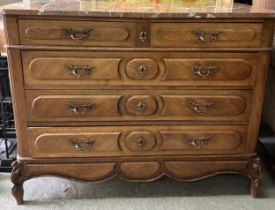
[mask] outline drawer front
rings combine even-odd
[[[28,128],[31,156],[34,157],[82,157],[105,156],[147,155],[177,155],[200,154],[212,154],[237,153],[244,149],[246,142],[246,126],[139,126],[125,126],[121,127],[117,126],[96,126],[98,127],[68,128],[63,127],[57,128]]]
[[[239,86],[254,86],[257,72],[261,70],[259,64],[259,55],[256,53],[209,53],[160,53],[152,52],[148,53],[142,52],[127,53],[119,52],[81,52],[47,51],[43,52],[31,51],[22,51],[24,81],[27,88],[42,89],[65,88],[74,86],[78,88],[99,88],[103,85],[114,86],[138,86],[139,89],[146,86]]]
[[[71,91],[26,91],[28,122],[40,122],[69,121],[75,122],[80,121],[108,121],[163,120],[210,120],[214,121],[221,120],[245,121],[249,118],[251,102],[251,91],[197,91],[192,90],[184,91],[180,90],[168,91],[136,91],[132,90],[124,91],[91,91],[79,91],[73,90]]]
[[[152,23],[151,28],[151,43],[153,47],[250,47],[259,47],[261,43],[262,23]]]
[[[136,33],[136,24],[132,22],[113,22],[91,21],[68,21],[42,20],[19,20],[19,29],[20,43],[23,44],[46,45],[63,45],[86,46],[110,46],[131,47],[135,45]]]

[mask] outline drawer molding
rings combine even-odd
[[[259,58],[259,54],[255,53],[199,53],[175,52],[171,53],[165,52],[111,52],[57,51],[22,51],[24,81],[25,85],[29,89],[101,89],[106,86],[111,89],[129,88],[136,89],[147,89],[153,86],[168,89],[169,86],[182,87],[238,87],[248,87],[250,88],[255,86],[256,76],[261,67],[258,62]],[[88,74],[83,70],[92,69]]]
[[[18,21],[19,25],[19,36],[21,44],[48,45],[71,46],[106,46],[133,47],[135,46],[136,28],[136,24],[133,22],[118,22],[88,21],[71,21],[61,20],[57,21],[53,20],[33,20],[21,19]]]
[[[120,58],[74,58],[60,57],[56,58],[50,57],[36,57],[30,61],[29,65],[26,70],[30,72],[24,74],[30,74],[30,76],[38,80],[61,80],[65,81],[70,80],[106,80],[120,80],[119,68]]]
[[[83,121],[109,121],[130,120],[134,121],[141,120],[195,120],[207,120],[211,121],[216,120],[248,120],[251,109],[251,102],[252,91],[230,90],[219,90],[215,91],[207,90],[176,90],[172,91],[168,90],[148,91],[109,91],[101,91],[100,95],[95,91],[78,91],[74,90],[70,91],[40,91],[26,90],[28,117],[29,122],[51,122],[58,121],[60,122],[69,120],[74,122]],[[89,110],[84,107],[89,105],[93,106]]]
[[[239,81],[249,79],[252,72],[252,68],[251,63],[244,59],[234,59],[226,58],[228,59],[223,58],[217,59],[210,58],[204,59],[206,58],[197,59],[191,58],[193,59],[175,58],[164,58],[163,61],[164,62],[166,71],[164,76],[162,79],[163,81],[167,80],[168,81],[178,81],[176,80],[183,81],[190,80],[201,81],[205,80],[210,81]]]
[[[133,156],[137,155],[142,156],[163,154],[168,155],[212,154],[212,155],[225,154],[237,154],[244,150],[247,143],[247,126],[216,126],[212,125],[204,126],[195,125],[189,126],[179,125],[181,126],[126,126],[122,128],[119,126],[106,127],[98,126],[94,128],[84,127],[80,130],[79,128],[75,127],[47,128],[29,128],[28,131],[31,156],[35,158],[64,157],[68,158],[73,157],[88,157]]]
[[[258,23],[206,23],[208,24],[202,23],[151,23],[151,32],[152,36],[151,41],[151,45],[154,47],[213,47],[215,48],[224,47],[234,48],[232,47],[260,47],[261,43],[262,24]]]

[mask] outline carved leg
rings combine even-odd
[[[251,184],[250,191],[251,195],[255,198],[259,192],[260,190],[262,177],[262,173],[260,159],[258,158],[254,158],[249,164],[249,175],[251,180]]]
[[[23,187],[24,178],[23,169],[23,164],[22,162],[17,160],[18,161],[14,161],[12,165],[13,167],[13,169],[11,175],[11,180],[14,185],[12,189],[12,193],[15,198],[17,202],[17,204],[22,204],[23,202],[23,196],[24,192]]]

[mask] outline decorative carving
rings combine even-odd
[[[23,202],[23,196],[24,192],[23,185],[24,179],[23,164],[24,163],[19,160],[17,160],[12,163],[13,169],[11,175],[11,180],[14,185],[12,189],[12,193],[15,198],[17,202],[17,204],[22,204]]]
[[[260,159],[258,158],[254,158],[249,162],[248,166],[248,170],[251,181],[251,183],[250,192],[253,197],[256,197],[260,190],[262,177],[262,175],[263,177],[261,168]]]
[[[226,161],[222,160],[218,161],[209,160],[203,161],[195,161],[176,159],[158,160],[154,159],[146,160],[129,160],[125,159],[122,161],[118,160],[110,162],[90,163],[77,163],[43,164],[32,164],[25,167],[29,167],[28,177],[24,177],[23,162],[17,161],[13,164],[14,168],[12,172],[11,179],[14,185],[12,192],[17,201],[18,205],[23,203],[23,183],[27,178],[49,175],[59,176],[76,180],[91,181],[99,181],[108,179],[116,175],[127,181],[153,181],[165,175],[166,176],[181,181],[194,181],[221,174],[235,173],[242,175],[248,175],[251,180],[251,195],[255,198],[260,188],[262,175],[261,171],[259,158],[254,158],[251,160],[230,160]],[[71,170],[76,168],[79,170]],[[78,173],[78,171],[82,171],[82,173]]]

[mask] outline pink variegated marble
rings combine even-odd
[[[252,6],[241,4],[234,4],[232,0],[18,0],[17,3],[13,3],[2,6],[2,14],[35,15],[81,16],[98,17],[115,17],[146,18],[260,18],[275,18],[275,1],[269,0],[253,0],[253,4]]]

